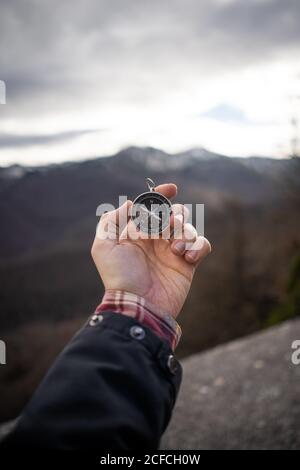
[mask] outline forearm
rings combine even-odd
[[[98,314],[97,321],[93,316],[60,355],[44,379],[21,418],[15,430],[7,440],[5,446],[37,447],[71,449],[83,449],[87,448],[110,449],[157,448],[161,436],[169,421],[181,379],[181,368],[174,358],[171,347],[147,326],[128,316],[105,310]],[[136,327],[142,328],[144,334],[135,336]]]

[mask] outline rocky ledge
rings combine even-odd
[[[162,448],[167,449],[300,449],[300,365],[293,364],[292,359],[293,350],[291,346],[294,340],[300,340],[300,320],[296,319],[259,333],[215,348],[204,353],[192,356],[183,361],[184,378],[172,420],[162,440]]]

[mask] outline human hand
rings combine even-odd
[[[180,311],[189,292],[195,269],[211,250],[211,246],[207,239],[198,236],[195,228],[185,222],[187,215],[182,205],[176,204],[172,206],[173,214],[171,218],[171,224],[177,226],[182,225],[182,239],[172,239],[168,240],[163,238],[156,239],[137,237],[136,227],[132,220],[128,220],[128,214],[133,201],[128,201],[114,211],[108,212],[101,217],[91,252],[96,266],[104,284],[105,289],[128,291],[143,297],[161,312],[167,313],[176,318]],[[170,199],[176,195],[177,187],[173,184],[165,184],[155,187],[157,191]],[[106,234],[108,225],[110,232],[114,230],[114,237],[102,236]],[[121,225],[121,220],[125,220],[126,227]],[[192,249],[186,249],[192,244]],[[185,244],[188,239],[189,245]]]

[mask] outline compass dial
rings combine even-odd
[[[162,233],[169,225],[171,212],[171,203],[166,197],[161,194],[153,191],[140,194],[133,203],[131,214],[131,217],[139,230],[150,235]]]

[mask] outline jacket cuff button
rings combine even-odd
[[[143,328],[139,326],[132,326],[130,329],[130,333],[131,337],[135,339],[140,340],[144,339],[145,335],[145,332]]]
[[[168,358],[167,365],[170,372],[171,372],[174,376],[178,368],[178,362],[174,355],[170,355]]]
[[[99,323],[103,320],[103,316],[102,315],[94,314],[91,318],[89,322],[90,327],[91,326],[95,326],[98,322]]]

